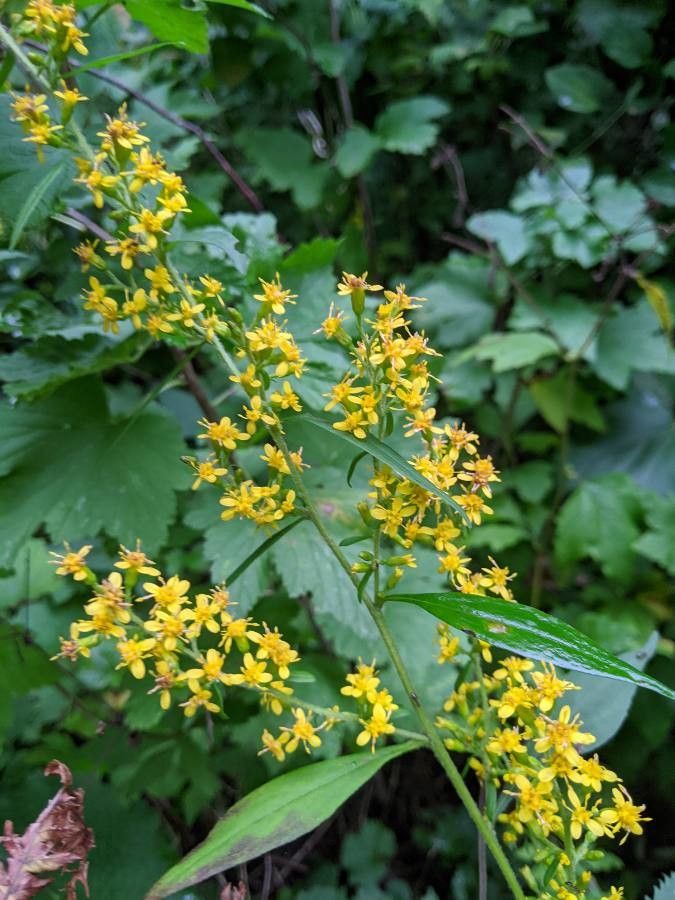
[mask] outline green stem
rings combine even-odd
[[[430,747],[461,800],[489,850],[516,900],[525,900],[525,895],[491,825],[482,813],[467,787],[459,771],[451,758],[431,717],[421,702],[382,611],[365,591],[361,599],[372,617],[393,663],[404,689],[412,704]],[[349,561],[326,528],[304,484],[303,480],[292,459],[283,434],[279,428],[270,428],[270,432],[286,460],[297,492],[304,502],[308,516],[354,585],[358,590],[359,578],[352,570]]]

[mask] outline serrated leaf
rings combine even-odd
[[[206,53],[208,46],[206,17],[202,10],[189,9],[183,6],[179,0],[124,0],[124,4],[132,17],[146,26],[158,39],[180,46],[193,53]]]
[[[329,417],[314,413],[310,414],[305,413],[302,419],[316,426],[349,443],[360,451],[364,451],[388,466],[398,475],[409,480],[438,497],[443,504],[447,506],[464,519],[465,513],[461,506],[448,494],[435,486],[421,474],[395,450],[370,433],[363,439],[358,439],[348,432],[339,431],[333,427],[334,420]]]
[[[492,210],[474,215],[467,221],[466,226],[469,231],[478,236],[495,244],[506,263],[512,265],[524,257],[528,250],[530,242],[526,233],[524,220],[520,216],[501,210]]]
[[[369,164],[375,154],[381,146],[380,139],[363,126],[355,123],[344,135],[335,156],[335,164],[342,177],[350,178],[362,172]]]
[[[645,900],[672,900],[675,896],[675,872],[671,872],[670,874],[663,877],[663,878],[654,889],[654,894],[648,898],[646,896]]]
[[[54,542],[95,536],[100,530],[127,544],[140,537],[152,550],[162,544],[175,511],[175,491],[186,484],[186,472],[180,460],[184,447],[177,425],[163,415],[148,410],[134,419],[112,418],[100,383],[92,379],[67,384],[46,400],[15,408],[0,404],[0,431],[3,435],[4,453],[0,466],[4,478],[0,479],[0,564],[10,562],[19,546],[43,523]]]
[[[448,104],[434,96],[421,96],[412,99],[396,101],[390,104],[378,117],[375,124],[375,133],[381,141],[384,149],[405,154],[420,155],[436,143],[440,127],[435,121],[450,112]]]
[[[393,594],[386,597],[387,602],[400,602],[412,604],[428,612],[452,627],[462,630],[494,645],[536,660],[546,661],[565,668],[629,682],[653,691],[675,700],[674,691],[615,656],[568,624],[537,609],[500,599],[469,595],[457,592],[419,594]]]
[[[558,346],[552,338],[540,332],[521,332],[517,333],[495,333],[486,335],[472,348],[462,355],[468,358],[474,357],[480,359],[492,360],[494,372],[502,372],[534,364],[544,358],[554,355],[559,355],[560,351]]]
[[[644,501],[647,508],[646,518],[649,529],[636,540],[632,547],[640,554],[663,566],[670,574],[675,575],[675,498],[671,497],[660,498],[655,496],[651,501],[647,496]]]
[[[408,742],[367,753],[359,753],[311,764],[273,779],[235,804],[211,832],[207,839],[164,875],[146,896],[146,900],[157,900],[202,881],[219,872],[245,862],[292,841],[320,825],[326,819],[387,762],[419,747],[419,743]]]
[[[625,475],[612,474],[597,480],[584,482],[567,498],[558,515],[555,539],[555,559],[563,569],[569,570],[572,564],[583,558],[591,558],[600,566],[605,576],[612,579],[625,580],[630,578],[634,563],[634,553],[631,547],[640,534],[636,521],[639,509],[635,496],[635,488]]]
[[[34,186],[25,199],[16,216],[9,243],[9,249],[14,251],[20,239],[26,226],[51,186],[64,173],[67,161],[63,160],[55,166],[46,171],[41,179]]]
[[[586,65],[561,64],[546,70],[545,75],[546,84],[560,106],[564,109],[574,112],[584,114],[592,113],[600,109],[605,98],[612,88],[611,82],[598,70]]]

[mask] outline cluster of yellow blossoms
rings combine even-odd
[[[228,589],[220,584],[207,593],[190,594],[191,583],[175,574],[166,579],[138,545],[132,550],[121,545],[113,571],[99,581],[87,564],[91,544],[74,551],[68,545],[64,554],[52,553],[58,575],[69,576],[91,588],[91,595],[84,604],[85,617],[72,623],[69,638],[61,638],[58,657],[73,660],[90,656],[93,649],[103,641],[114,641],[119,660],[116,669],[127,669],[135,680],[151,679],[150,694],[157,694],[162,709],[168,710],[177,695],[185,716],[191,718],[200,710],[215,714],[222,711],[226,688],[239,687],[258,692],[262,707],[275,716],[281,716],[288,707],[292,714],[291,724],[282,726],[276,736],[266,728],[263,732],[261,753],[271,752],[279,761],[302,745],[307,752],[322,745],[320,733],[340,721],[363,728],[356,738],[358,746],[370,743],[373,750],[378,739],[396,732],[388,717],[399,708],[388,691],[381,687],[374,665],[359,664],[355,673],[347,675],[343,694],[358,699],[363,716],[342,711],[336,706],[326,710],[295,698],[293,688],[288,684],[300,656],[277,629],[254,621],[249,617],[235,617]],[[323,719],[320,724],[313,724],[315,715]]]
[[[366,277],[345,273],[337,291],[342,296],[350,296],[357,323],[357,338],[351,337],[344,328],[344,313],[332,307],[321,328],[328,339],[335,340],[351,352],[352,367],[331,391],[325,410],[341,409],[344,417],[333,426],[363,440],[369,432],[385,439],[398,419],[402,419],[403,434],[421,439],[423,451],[409,460],[416,470],[434,486],[452,497],[454,508],[452,515],[434,492],[394,473],[388,466],[377,464],[371,482],[370,505],[364,513],[372,525],[406,552],[371,562],[394,569],[386,585],[390,590],[400,578],[405,566],[416,566],[416,558],[410,550],[416,544],[433,547],[438,554],[439,569],[457,590],[476,596],[491,592],[507,600],[513,599],[508,584],[514,575],[490,559],[491,566],[472,572],[464,546],[457,542],[463,525],[481,525],[482,517],[493,512],[486,502],[492,495],[492,484],[500,480],[490,456],[479,456],[479,437],[459,422],[437,424],[435,407],[429,405],[432,379],[427,358],[440,355],[430,347],[425,334],[412,330],[408,314],[426,300],[406,294],[404,285],[384,292],[384,302],[378,303],[371,319],[366,317],[366,294],[379,292],[383,287],[367,283]],[[356,570],[367,574],[370,561],[366,553]]]
[[[220,316],[223,285],[213,277],[204,274],[196,284],[171,269],[166,257],[166,240],[179,215],[189,213],[183,179],[168,168],[160,153],[153,153],[139,123],[129,120],[125,104],[114,117],[107,116],[98,147],[91,149],[71,119],[75,105],[87,99],[75,87],[60,78],[66,54],[71,48],[84,55],[87,51],[82,39],[87,35],[75,26],[76,10],[72,4],[58,4],[48,0],[30,0],[15,29],[20,37],[37,36],[45,42],[48,52],[34,62],[43,80],[53,87],[48,99],[47,92],[14,95],[13,114],[26,133],[26,140],[36,144],[41,160],[44,146],[67,147],[83,154],[76,158],[79,173],[76,180],[89,191],[98,210],[107,206],[114,231],[99,254],[98,241],[86,240],[75,249],[85,271],[92,267],[99,271],[102,277],[90,276],[84,307],[100,315],[104,330],[117,333],[123,320],[130,322],[134,329],[147,331],[155,339],[182,329],[208,340],[227,329]],[[59,112],[55,121],[49,103]]]
[[[574,684],[559,677],[552,666],[517,657],[503,658],[491,674],[484,674],[478,652],[462,651],[459,639],[452,636],[447,626],[439,626],[439,663],[453,661],[467,653],[466,675],[446,700],[436,727],[450,735],[444,740],[448,749],[469,754],[469,764],[485,788],[487,812],[504,827],[503,841],[516,847],[523,864],[521,871],[532,891],[543,900],[583,900],[592,875],[583,865],[601,859],[604,853],[593,846],[598,838],[622,835],[622,844],[629,834],[642,834],[643,806],[634,803],[616,773],[602,765],[597,755],[582,755],[596,739],[583,729],[578,715],[573,715],[569,705],[559,705],[565,693],[577,689]],[[497,792],[509,801],[510,809],[497,814]],[[622,889],[612,888],[607,900],[616,900],[623,896]]]

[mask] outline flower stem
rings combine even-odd
[[[429,714],[420,700],[381,608],[367,593],[363,591],[362,600],[369,612],[379,632],[405,691],[412,704],[424,733],[428,739],[430,748],[453,786],[498,866],[515,900],[525,900],[525,895],[490,823],[484,816],[467,787],[458,769],[449,754]],[[270,432],[287,462],[298,496],[302,498],[308,516],[354,585],[358,589],[359,581],[348,560],[327,529],[320,516],[298,470],[293,461],[283,434],[279,428],[270,428]]]

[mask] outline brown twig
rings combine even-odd
[[[182,373],[186,383],[187,388],[194,397],[200,408],[209,421],[217,421],[220,417],[216,409],[209,399],[194,368],[193,364],[182,350],[172,346],[171,351],[173,357],[177,363],[184,362]]]
[[[453,227],[459,227],[463,225],[469,208],[469,197],[463,167],[456,149],[453,145],[441,144],[438,152],[434,157],[431,164],[432,170],[441,166],[450,167],[455,180],[457,205],[453,213]]]
[[[81,225],[101,240],[108,243],[115,243],[115,237],[87,216],[74,208],[68,207],[65,212],[66,216]]]
[[[376,238],[372,205],[366,182],[362,174],[356,176],[356,183],[363,215],[364,231],[369,270],[374,268],[376,253]],[[344,74],[338,74],[335,79],[340,106],[345,126],[350,129],[354,124],[353,110],[348,86]],[[337,47],[340,43],[340,18],[336,0],[328,0],[328,6],[331,42]]]
[[[260,896],[260,900],[269,900],[272,883],[273,871],[272,858],[270,853],[266,853],[264,857],[264,873]]]
[[[90,69],[87,74],[116,88],[144,105],[169,122],[197,137],[207,151],[230,179],[240,193],[257,213],[265,212],[265,208],[256,193],[231,164],[199,125],[184,118],[172,112],[154,101],[138,90],[129,86],[115,77],[98,70]],[[31,40],[26,40],[24,44],[45,53],[45,46]],[[80,65],[73,61],[67,61],[70,67],[75,73]]]

